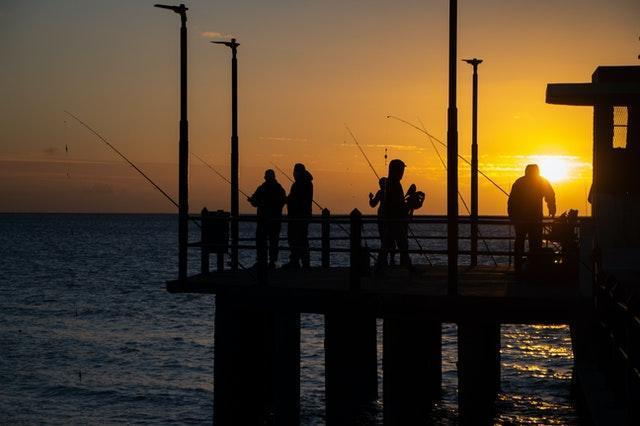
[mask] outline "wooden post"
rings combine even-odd
[[[383,335],[383,404],[385,425],[425,424],[433,402],[441,396],[442,364],[441,348],[442,342],[441,323],[408,316],[386,316],[384,320]]]
[[[354,209],[350,215],[350,289],[355,291],[360,289],[360,278],[362,273],[361,269],[362,265],[362,243],[361,239],[362,227],[362,216],[358,209]]]
[[[208,211],[206,207],[201,210],[201,214],[201,274],[206,275],[210,273],[210,248],[207,241],[209,232],[209,226]]]
[[[326,408],[327,424],[332,425],[363,424],[372,424],[373,415],[372,404],[377,398],[377,361],[376,318],[356,309],[344,308],[346,309],[325,314],[325,368]]]
[[[264,424],[269,412],[269,396],[272,388],[271,373],[271,353],[268,345],[269,327],[264,314],[239,307],[235,295],[218,291],[216,296],[214,368],[214,424],[225,425]]]
[[[487,323],[471,322],[458,323],[458,390],[460,423],[472,425],[493,424],[492,420],[495,413],[495,400],[500,388],[500,324],[491,322]]]
[[[321,239],[321,264],[323,268],[330,268],[330,212],[326,207],[322,211]]]
[[[300,425],[300,314],[296,312],[281,312],[274,312],[272,324],[273,338],[271,342],[272,361],[273,405],[274,418],[273,425]]]

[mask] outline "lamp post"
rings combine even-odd
[[[230,42],[218,41],[212,41],[212,43],[224,45],[231,48],[232,56],[232,65],[231,71],[232,77],[231,87],[232,93],[232,113],[231,158],[231,256],[231,263],[233,272],[238,270],[238,251],[239,229],[238,221],[239,209],[239,161],[238,138],[238,113],[237,90],[237,48],[240,44],[236,42],[236,38],[232,38]]]
[[[470,249],[471,253],[471,266],[477,266],[478,234],[478,155],[477,132],[478,88],[478,78],[477,69],[479,64],[483,62],[482,59],[472,58],[463,61],[473,66],[473,89],[472,100],[473,104],[472,109],[472,134],[471,157],[471,206],[470,210],[471,222],[471,235],[470,241],[471,245]]]
[[[179,135],[179,228],[178,230],[179,256],[178,274],[181,281],[186,280],[187,276],[188,224],[188,151],[187,89],[187,42],[186,11],[189,9],[183,4],[175,6],[156,4],[155,7],[166,9],[170,10],[180,15],[181,20],[180,35],[180,112]]]
[[[458,153],[457,108],[456,104],[457,50],[457,0],[450,0],[449,21],[449,94],[447,138],[447,225],[448,279],[447,283],[448,295],[457,295],[457,287],[458,239],[458,165],[457,161]]]

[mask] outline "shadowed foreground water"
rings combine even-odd
[[[0,424],[33,423],[67,424],[72,423],[164,423],[211,424],[213,408],[213,332],[214,296],[170,295],[164,290],[164,282],[177,274],[177,219],[170,215],[60,215],[2,214],[0,218],[0,383]],[[569,398],[572,358],[568,326],[502,326],[502,392],[498,401],[499,423],[576,424],[576,415]],[[302,315],[302,424],[324,424],[324,393],[323,316]],[[456,415],[456,325],[445,324],[443,343],[443,399],[434,410],[433,421],[438,424],[455,424]],[[191,265],[195,273],[198,263],[198,253],[193,251]],[[252,264],[251,253],[245,253],[242,262]],[[252,229],[244,228],[243,233],[251,236]]]

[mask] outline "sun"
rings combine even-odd
[[[541,175],[552,182],[559,182],[569,179],[572,166],[571,162],[566,158],[562,156],[541,156],[534,159],[539,166]]]

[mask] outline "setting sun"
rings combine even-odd
[[[541,175],[552,182],[558,182],[563,181],[571,177],[571,171],[574,166],[569,159],[563,156],[540,156],[532,158],[532,162],[537,163],[539,166]]]

